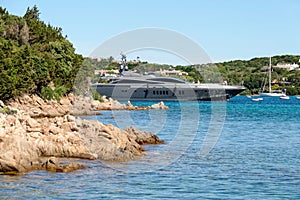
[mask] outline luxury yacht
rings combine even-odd
[[[147,100],[151,101],[155,100],[174,101],[184,100],[189,101],[197,101],[204,100],[208,101],[213,100],[226,100],[235,96],[245,90],[245,88],[240,86],[230,86],[226,84],[203,84],[197,83],[197,84],[184,81],[184,80],[175,78],[156,75],[155,73],[148,73],[143,75],[133,72],[128,71],[126,55],[121,52],[122,59],[119,68],[120,76],[104,77],[104,79],[110,80],[110,83],[100,83],[92,84],[92,87],[101,95],[118,100]]]
[[[180,79],[169,77],[160,76],[153,73],[149,73],[143,75],[132,72],[127,71],[122,74],[122,76],[116,77],[106,78],[112,81],[109,83],[100,83],[92,84],[92,87],[99,93],[104,96],[111,97],[117,100],[147,100],[151,101],[155,100],[174,101],[179,101],[183,100],[190,101],[197,101],[226,100],[231,98],[235,96],[245,90],[245,87],[239,86],[231,86],[226,84],[196,83],[191,83]]]

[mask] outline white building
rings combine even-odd
[[[165,76],[170,76],[174,75],[172,76],[177,76],[188,75],[188,73],[186,72],[181,71],[177,70],[165,70],[159,69],[161,70],[156,72],[158,73]]]
[[[285,69],[289,71],[294,70],[299,68],[299,65],[294,63],[292,64],[279,63],[275,66],[272,67],[274,68],[278,68]]]

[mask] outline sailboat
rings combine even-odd
[[[268,80],[269,88],[268,92],[266,92],[260,93],[260,96],[267,97],[279,97],[284,96],[284,92],[283,94],[281,90],[281,92],[272,91],[271,86],[271,73],[272,69],[271,58],[270,56],[269,65],[269,71],[267,72],[269,72],[268,76],[269,74]]]

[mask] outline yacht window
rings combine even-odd
[[[166,95],[168,95],[168,91],[166,91]]]
[[[165,95],[165,91],[163,91],[163,95]]]
[[[160,91],[160,95],[162,95],[162,91]]]

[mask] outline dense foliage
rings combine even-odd
[[[18,96],[23,93],[34,94],[38,94],[48,99],[57,98],[71,91],[78,71],[83,59],[81,55],[75,54],[75,50],[73,46],[62,34],[62,29],[47,25],[39,19],[39,11],[35,5],[32,9],[28,8],[24,16],[20,17],[9,14],[4,8],[0,7],[0,89],[0,99],[4,100]]]

